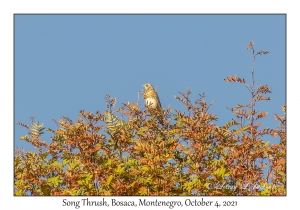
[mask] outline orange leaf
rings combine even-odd
[[[252,48],[254,44],[254,41],[253,41],[249,42],[249,43],[246,47],[246,49]]]

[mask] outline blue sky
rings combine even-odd
[[[282,115],[281,105],[285,103],[286,95],[286,15],[14,15],[14,116],[15,122],[30,123],[29,117],[34,114],[37,120],[44,123],[47,128],[55,129],[56,125],[51,119],[59,120],[61,116],[66,116],[75,121],[81,108],[92,112],[98,111],[102,112],[106,109],[104,98],[106,93],[118,98],[117,107],[124,101],[137,102],[138,91],[143,91],[142,83],[151,83],[157,88],[162,106],[166,107],[170,105],[173,110],[185,110],[182,104],[173,97],[180,91],[184,92],[187,87],[192,90],[192,100],[196,99],[200,93],[205,92],[207,101],[217,101],[209,110],[220,118],[215,124],[222,125],[232,119],[233,115],[225,106],[233,107],[238,103],[250,103],[250,95],[247,89],[241,84],[224,82],[225,77],[237,74],[251,84],[251,51],[244,48],[248,43],[254,39],[256,52],[262,49],[270,51],[267,55],[257,56],[255,63],[255,75],[257,84],[267,85],[272,88],[271,101],[262,101],[256,108],[269,113],[263,124],[262,128],[276,128],[278,124],[274,119],[273,112]],[[24,146],[26,150],[32,150],[28,142],[17,140],[21,136],[27,134],[27,130],[21,126],[15,125],[15,146]],[[266,136],[264,140],[274,142],[279,140]]]

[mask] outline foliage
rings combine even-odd
[[[188,99],[191,93],[189,89],[174,97],[185,105],[186,112],[177,110],[173,111],[169,107],[162,112],[147,107],[142,110],[138,103],[124,103],[120,109],[112,110],[116,103],[116,99],[106,95],[105,100],[109,110],[94,113],[81,110],[76,123],[66,117],[61,117],[56,130],[49,129],[45,131],[52,133],[51,142],[47,143],[41,140],[45,129],[44,125],[32,120],[32,125],[17,123],[29,130],[28,135],[20,137],[34,146],[38,152],[26,151],[19,149],[15,149],[14,168],[14,183],[15,195],[21,196],[28,195],[134,195],[138,196],[147,195],[169,196],[174,195],[221,195],[225,196],[236,195],[286,195],[286,105],[281,106],[285,116],[274,114],[275,118],[279,123],[279,127],[275,129],[263,128],[260,119],[266,117],[269,112],[262,112],[255,109],[256,104],[262,100],[271,100],[264,95],[272,91],[267,85],[254,87],[254,60],[257,55],[267,54],[266,49],[255,53],[253,48],[254,42],[250,42],[246,49],[252,49],[253,62],[252,73],[252,85],[248,85],[244,79],[237,76],[230,76],[225,79],[226,82],[238,82],[245,86],[251,94],[251,104],[239,104],[232,108],[228,108],[235,115],[236,119],[229,121],[223,126],[216,126],[216,115],[209,112],[209,108],[214,102],[207,104],[204,93],[193,103]],[[279,144],[271,144],[262,140],[265,135],[278,136],[280,140]]]

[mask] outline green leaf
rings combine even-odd
[[[151,169],[147,166],[144,166],[140,169],[143,171],[149,171]]]
[[[22,196],[22,194],[23,190],[20,190],[16,192],[15,195],[18,196]]]
[[[58,185],[58,184],[62,183],[61,177],[59,176],[56,176],[48,178],[47,183],[52,185],[53,187],[57,187]]]
[[[141,127],[137,133],[138,134],[144,137],[146,134],[145,133],[148,129],[144,127]]]
[[[44,152],[46,153],[42,153],[40,156],[42,159],[46,159],[49,154],[49,152]]]
[[[266,196],[270,196],[270,193],[269,189],[266,188],[266,189],[260,192],[261,195]]]
[[[49,165],[53,166],[58,166],[59,162],[58,161],[55,161]]]
[[[108,159],[106,163],[105,162],[103,166],[111,166],[112,162],[111,159]]]
[[[67,159],[64,159],[62,163],[61,164],[63,167],[71,161]]]
[[[224,179],[225,176],[229,176],[230,174],[230,173],[225,171],[227,170],[223,167],[222,167],[218,169],[214,172],[212,173],[215,175],[223,179]]]
[[[118,174],[119,175],[124,173],[125,171],[124,167],[120,165],[117,166],[119,167],[115,170],[115,174]]]
[[[35,134],[36,134],[40,135],[44,133],[45,132],[42,132],[45,128],[43,123],[41,124],[40,125],[38,120],[35,124],[34,122],[31,128],[31,131]]]
[[[24,136],[22,136],[18,139],[23,140],[30,142],[32,141],[32,139],[26,135]]]
[[[110,175],[107,180],[106,183],[107,186],[109,186],[114,177],[113,175]]]

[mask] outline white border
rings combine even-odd
[[[151,14],[156,13],[224,13],[287,13],[287,53],[288,57],[287,62],[288,72],[287,70],[288,128],[288,189],[287,187],[288,196],[284,197],[212,197],[205,197],[205,200],[237,200],[239,205],[236,209],[280,209],[290,207],[298,207],[299,198],[299,182],[297,178],[300,173],[299,168],[300,164],[296,155],[299,148],[299,136],[297,139],[295,131],[299,130],[299,118],[296,122],[296,117],[299,116],[299,104],[298,100],[299,96],[299,58],[299,21],[300,23],[297,1],[293,1],[288,2],[272,0],[260,0],[244,1],[238,0],[232,1],[226,0],[203,1],[197,0],[193,1],[161,0],[144,1],[140,0],[80,1],[76,0],[70,1],[54,0],[48,1],[34,0],[1,0],[0,5],[0,87],[1,98],[0,107],[2,112],[1,127],[1,144],[0,148],[1,172],[1,178],[0,203],[1,209],[45,209],[67,209],[62,204],[63,197],[51,197],[25,198],[13,197],[13,96],[13,14],[18,13],[115,13],[147,13]],[[188,197],[176,197],[183,202]],[[138,197],[122,197],[125,199],[138,199]],[[169,209],[167,208],[154,207],[158,209]],[[92,197],[95,199],[102,199],[99,197]],[[167,197],[161,200],[170,200]],[[76,197],[77,201],[82,198]],[[122,209],[133,209],[123,207]],[[113,197],[108,197],[105,199],[110,199]],[[174,200],[175,196],[170,198]]]

